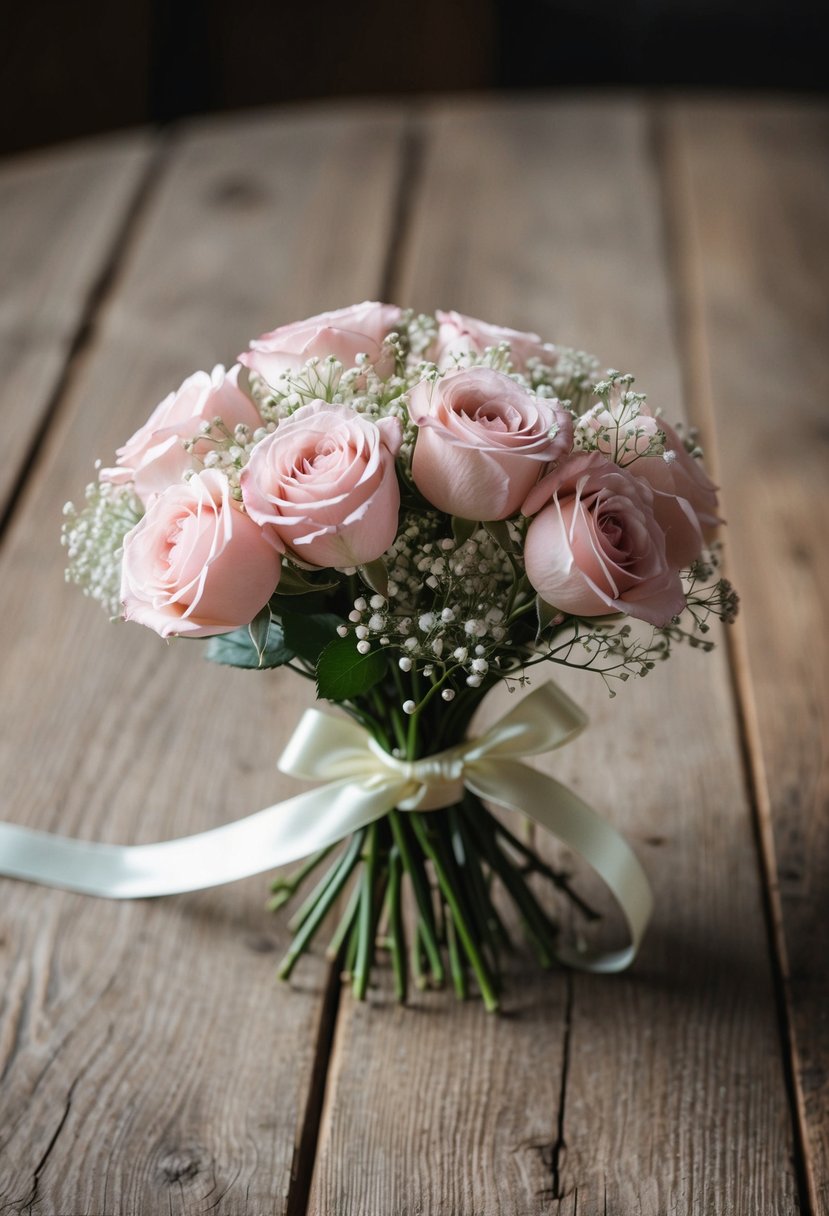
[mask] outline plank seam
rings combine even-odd
[[[307,1216],[321,1132],[330,1095],[329,1076],[337,1029],[343,984],[341,977],[343,946],[340,957],[331,964],[322,1007],[308,1098],[286,1205],[286,1216]],[[386,253],[379,277],[379,298],[388,302],[395,294],[413,212],[413,203],[421,173],[424,136],[414,110],[404,117],[400,139],[397,175],[390,211]]]
[[[390,302],[397,293],[405,250],[411,230],[411,222],[414,209],[414,201],[422,175],[425,144],[425,136],[417,112],[413,110],[404,119],[400,148],[398,176],[391,214],[387,252],[380,279],[380,300]]]
[[[556,1129],[556,1137],[552,1145],[551,1162],[551,1199],[561,1201],[565,1196],[562,1190],[561,1177],[567,1145],[565,1135],[565,1117],[567,1090],[570,1062],[573,1021],[574,993],[575,987],[572,973],[566,972],[566,996],[563,1033],[561,1073]],[[577,1205],[577,1188],[575,1201]]]
[[[63,366],[32,436],[21,457],[18,474],[11,484],[6,502],[0,505],[0,545],[13,518],[16,504],[26,483],[30,481],[44,447],[45,438],[57,418],[72,382],[77,366],[94,340],[100,316],[117,284],[119,273],[140,226],[139,222],[153,191],[161,179],[163,167],[169,155],[169,138],[162,134],[151,153],[101,263],[99,271],[93,278],[80,310],[77,324],[69,342]]]
[[[794,1032],[789,1010],[788,960],[784,934],[769,798],[743,621],[739,619],[724,630],[724,644],[740,749],[740,760],[760,879],[762,909],[768,942],[784,1080],[792,1127],[793,1167],[801,1212],[806,1216],[814,1215],[812,1189],[809,1175],[805,1117],[797,1074]],[[649,110],[649,134],[659,190],[662,219],[662,235],[671,291],[672,325],[680,354],[683,389],[689,415],[703,424],[710,469],[719,482],[717,435],[709,357],[702,310],[699,276],[694,270],[695,222],[689,204],[681,202],[684,192],[677,183],[681,172],[678,151],[672,147],[666,114],[652,105]]]
[[[329,968],[322,1005],[306,1106],[295,1154],[295,1161],[286,1206],[286,1216],[303,1216],[307,1213],[319,1138],[329,1067],[338,1017],[342,987],[340,971],[343,962],[339,958]]]

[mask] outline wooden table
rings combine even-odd
[[[495,1216],[829,1212],[829,832],[826,811],[827,396],[827,111],[801,102],[532,98],[301,109],[202,122],[23,157],[0,167],[0,219],[5,258],[0,350],[5,531],[0,556],[2,818],[91,839],[138,843],[189,833],[238,817],[295,789],[273,767],[307,694],[295,679],[214,669],[187,643],[168,647],[142,628],[116,627],[61,579],[60,507],[189,371],[232,359],[251,336],[286,320],[368,297],[459,309],[597,351],[606,363],[633,370],[652,403],[696,421],[724,490],[729,570],[744,596],[741,620],[709,658],[688,650],[610,703],[600,681],[567,682],[595,720],[589,733],[559,756],[554,769],[624,830],[653,876],[656,918],[636,966],[618,978],[537,972],[519,954],[503,1018],[435,992],[395,1008],[387,971],[365,1005],[356,1005],[318,952],[285,988],[274,977],[287,926],[264,910],[265,877],[193,895],[120,905],[9,881],[1,882],[0,1211],[60,1216],[150,1216],[155,1213]]]

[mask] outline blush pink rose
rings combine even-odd
[[[116,468],[102,470],[101,479],[121,483],[134,482],[136,493],[145,506],[154,495],[181,479],[186,470],[193,467],[193,456],[203,456],[212,446],[207,440],[197,440],[190,454],[185,448],[184,441],[196,439],[203,423],[220,416],[230,433],[241,423],[253,430],[262,425],[262,420],[251,400],[238,386],[239,364],[227,371],[218,364],[209,375],[201,370],[187,378],[178,390],[168,395],[155,409],[146,423],[116,452]]]
[[[524,508],[526,514],[535,515],[525,537],[524,560],[528,579],[544,601],[562,611],[577,616],[592,617],[621,612],[662,627],[682,611],[686,603],[677,569],[666,556],[665,534],[654,513],[654,495],[647,483],[597,452],[571,456],[544,478],[529,496]]]
[[[384,338],[397,327],[402,314],[399,307],[375,302],[364,303],[325,313],[280,327],[251,342],[249,351],[239,355],[239,361],[262,377],[268,384],[275,385],[282,374],[298,370],[311,358],[333,355],[347,368],[355,367],[357,354],[365,354],[379,376],[385,380],[394,370],[394,357],[383,345]]]
[[[655,419],[644,405],[631,425],[634,430],[629,436],[621,437],[619,450],[612,453],[607,438],[599,439],[599,450],[627,467],[632,474],[646,481],[654,492],[654,513],[665,533],[668,561],[679,568],[685,568],[700,556],[704,543],[712,539],[719,523],[717,488],[708,475],[700,459],[691,456],[678,433],[661,417]],[[579,425],[605,435],[601,428],[614,426],[612,411],[594,409],[579,419]],[[665,437],[665,453],[660,455],[640,455],[647,447],[652,437],[661,430]]]
[[[217,470],[206,470],[186,480],[172,485],[153,499],[144,517],[124,538],[121,596],[125,619],[142,623],[162,635],[208,636],[227,632],[250,623],[274,592],[281,574],[280,556],[258,526],[232,498],[227,477]]]
[[[556,403],[527,391],[508,376],[488,368],[476,367],[446,373],[439,381],[422,381],[410,393],[409,414],[418,429],[412,464],[412,476],[419,491],[438,509],[465,519],[480,521],[501,520],[515,514],[547,465],[569,452],[572,445],[572,417]]]
[[[297,558],[313,566],[339,568],[362,565],[377,558],[390,546],[397,532],[400,497],[394,462],[403,437],[399,419],[388,417],[374,422],[345,405],[315,401],[299,408],[254,448],[248,465],[242,470],[241,481],[244,502],[251,519],[272,530],[278,544],[283,545]]]
[[[447,312],[439,311],[435,314],[438,322],[438,334],[430,356],[441,369],[454,367],[467,356],[483,354],[487,347],[494,347],[504,342],[509,343],[512,363],[514,370],[523,372],[531,358],[538,358],[548,366],[554,366],[557,357],[555,347],[545,342],[536,334],[493,325],[481,320],[453,311]]]
[[[712,540],[719,524],[717,487],[709,477],[701,460],[690,455],[677,432],[660,417],[658,427],[665,435],[665,455],[644,457],[631,464],[631,471],[649,484],[654,492],[654,512],[665,533],[669,561],[684,569],[699,557],[704,543]]]

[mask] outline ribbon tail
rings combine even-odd
[[[554,779],[519,762],[499,757],[497,761],[479,760],[466,773],[466,784],[471,791],[489,801],[524,814],[555,835],[560,841],[583,857],[602,878],[616,899],[627,921],[631,940],[627,947],[611,951],[592,950],[563,945],[556,951],[557,959],[570,967],[592,972],[618,972],[629,966],[636,956],[651,915],[653,900],[648,878],[630,846],[615,829],[575,793]]]
[[[350,777],[298,795],[245,818],[199,834],[158,843],[126,846],[91,842],[57,836],[7,823],[0,823],[0,875],[105,898],[118,899],[153,897],[204,889],[254,875],[297,860],[338,841],[387,814],[411,784],[375,780],[358,785]]]

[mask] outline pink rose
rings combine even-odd
[[[315,401],[299,408],[254,448],[248,465],[242,470],[241,481],[244,503],[252,519],[273,530],[277,543],[286,546],[296,558],[315,566],[344,568],[364,564],[378,558],[391,545],[397,531],[400,497],[394,462],[403,437],[399,419],[388,417],[374,422],[345,405]]]
[[[262,420],[250,399],[238,387],[239,364],[226,373],[223,366],[217,365],[209,375],[201,370],[187,378],[177,391],[169,394],[155,409],[146,423],[117,451],[116,468],[102,470],[101,479],[123,483],[134,481],[136,494],[146,506],[150,498],[181,478],[186,470],[193,467],[192,455],[201,456],[212,448],[207,440],[197,440],[191,454],[185,448],[183,441],[196,438],[203,423],[220,416],[230,432],[241,423],[253,430],[262,425]]]
[[[717,488],[708,476],[701,460],[690,455],[676,431],[660,417],[656,423],[666,436],[665,455],[639,458],[630,466],[633,473],[648,483],[654,492],[654,512],[665,533],[669,561],[681,568],[688,567],[700,554],[704,542],[711,540],[719,522]]]
[[[211,468],[171,486],[153,499],[144,517],[124,538],[121,596],[125,618],[146,625],[165,637],[172,635],[205,636],[227,632],[249,623],[267,602],[279,582],[281,559],[262,531],[232,498],[226,475]]]
[[[589,617],[621,612],[662,627],[682,611],[686,603],[677,569],[667,560],[665,535],[654,513],[654,495],[647,483],[597,452],[572,456],[542,480],[529,496],[524,508],[526,515],[538,513],[529,526],[525,541],[524,558],[527,577],[544,601],[569,614]]]
[[[554,365],[557,357],[554,345],[544,342],[536,333],[528,333],[494,325],[453,311],[447,312],[437,311],[436,316],[439,327],[431,358],[443,369],[457,366],[458,360],[471,354],[482,355],[487,347],[494,347],[504,342],[509,342],[513,369],[521,372],[525,370],[529,359],[538,358],[548,366]]]
[[[333,355],[347,368],[355,367],[357,354],[365,354],[379,377],[386,379],[394,370],[394,357],[383,345],[383,340],[399,323],[402,314],[399,307],[375,302],[364,303],[314,316],[306,320],[287,324],[250,342],[250,351],[239,355],[239,361],[262,377],[268,384],[275,385],[283,373],[300,369],[310,358]]]
[[[719,522],[717,488],[708,476],[701,461],[689,454],[677,432],[662,417],[654,418],[645,406],[641,406],[639,415],[630,422],[631,434],[619,434],[618,450],[612,451],[603,428],[614,427],[615,419],[611,410],[594,408],[579,420],[579,425],[600,433],[599,450],[629,469],[632,474],[646,481],[654,492],[654,513],[665,534],[668,561],[678,568],[687,567],[700,555],[704,542],[711,539]],[[660,430],[665,436],[665,453],[661,455],[638,455],[646,450],[651,439]]]
[[[420,382],[410,393],[409,416],[418,427],[411,472],[418,490],[439,510],[467,519],[479,521],[501,520],[515,514],[547,465],[568,453],[572,445],[572,418],[554,401],[545,400],[528,391],[506,375],[484,367],[448,372],[440,380]]]

